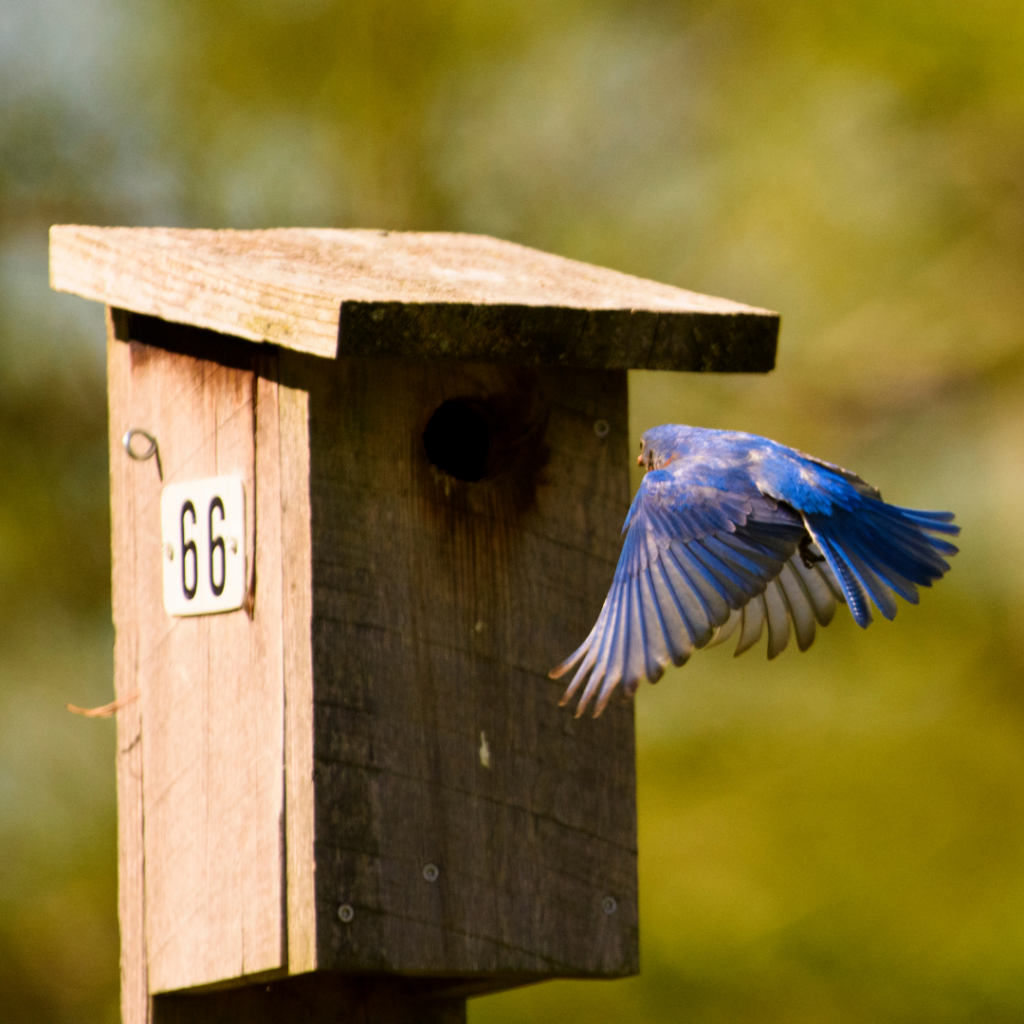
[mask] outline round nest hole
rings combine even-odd
[[[427,458],[432,465],[456,479],[469,482],[479,481],[484,476],[491,443],[490,429],[483,415],[465,400],[454,399],[445,401],[436,409],[426,427],[423,437]]]

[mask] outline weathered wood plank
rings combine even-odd
[[[411,358],[501,361],[524,365],[764,372],[773,367],[779,319],[775,313],[653,282],[487,237],[461,234],[299,229],[255,231],[113,228],[60,225],[50,229],[51,286],[140,313],[319,355],[374,355]]]
[[[121,946],[120,967],[122,1024],[148,1024],[149,1007],[144,907],[142,724],[140,701],[135,697],[117,711],[118,875],[118,906]],[[132,478],[137,467],[124,457],[119,430],[123,410],[130,406],[131,372],[128,347],[115,339],[112,311],[107,307],[107,327],[110,477],[111,492],[112,612],[116,628],[114,653],[115,697],[124,701],[137,691],[138,632],[135,620],[135,489]]]
[[[275,349],[257,355],[249,380],[250,408],[250,436],[255,436],[254,477],[248,511],[251,559],[249,602],[245,613],[216,617],[235,627],[238,651],[248,649],[249,674],[239,668],[238,657],[226,644],[219,652],[225,677],[239,673],[235,720],[240,723],[236,746],[228,756],[246,767],[242,786],[256,785],[254,794],[243,802],[243,847],[238,872],[240,906],[243,911],[243,976],[286,966],[285,886],[286,882],[284,816],[284,721],[281,486],[278,395]],[[218,466],[227,466],[244,454],[236,449],[244,425],[237,433],[218,428],[218,440],[231,439],[218,453]]]
[[[136,675],[144,724],[145,908],[149,992],[157,992],[282,969],[285,963],[283,793],[284,786],[280,500],[276,383],[258,380],[258,365],[243,369],[160,350],[133,340],[121,349],[128,351],[130,391],[126,401],[112,404],[111,434],[118,438],[131,426],[143,426],[159,440],[165,482],[235,472],[246,482],[249,567],[257,556],[255,603],[251,620],[245,612],[172,620],[162,606],[159,513],[160,484],[154,463],[130,463],[122,451],[114,456],[131,466],[134,603],[118,612],[138,630]]]
[[[289,361],[282,359],[282,381],[308,389],[312,526],[317,966],[327,969],[496,974],[508,977],[630,974],[637,969],[636,855],[632,704],[617,704],[598,720],[576,721],[556,704],[562,688],[546,678],[546,670],[586,634],[598,612],[614,568],[628,497],[626,384],[624,372],[503,369],[499,367],[345,359],[327,369],[306,364],[307,379],[287,381]],[[478,484],[452,480],[427,464],[422,433],[440,403],[460,397],[482,410],[491,431],[489,470]],[[338,919],[342,904],[352,908],[351,920]]]
[[[283,562],[283,614],[285,709],[287,906],[288,964],[291,975],[311,971],[317,967],[316,952],[314,829],[312,629],[312,548],[309,491],[308,393],[281,386],[279,390],[282,540]],[[282,353],[282,362],[287,363],[288,353]]]

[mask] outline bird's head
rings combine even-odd
[[[641,437],[638,465],[645,467],[648,471],[660,469],[669,464],[678,454],[677,447],[675,443],[675,433],[678,428],[671,425],[666,425],[649,429]]]

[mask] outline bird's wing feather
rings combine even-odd
[[[862,479],[859,475],[836,464],[807,454],[796,449],[789,449],[799,457],[838,476],[844,480],[859,494],[881,500],[881,494],[879,490]]]
[[[737,656],[743,653],[755,645],[761,639],[767,615],[763,595],[756,595],[744,608],[742,612],[742,628],[735,652]]]
[[[596,697],[595,714],[599,714],[618,685],[631,695],[643,678],[657,681],[669,663],[682,664],[696,648],[706,646],[724,626],[740,624],[741,609],[767,589],[793,555],[806,530],[797,514],[752,490],[745,494],[739,488],[696,486],[665,470],[647,473],[629,513],[625,540],[610,592],[593,629],[582,645],[550,674],[554,679],[576,669],[562,702],[566,703],[582,688],[577,715]],[[765,598],[772,656],[782,650],[788,638],[790,609],[782,589]],[[798,636],[806,635],[804,609],[801,605]]]
[[[800,577],[793,567],[791,559],[783,568],[773,585],[780,588],[793,623],[799,649],[803,651],[807,650],[814,641],[816,630],[816,618],[813,603]]]

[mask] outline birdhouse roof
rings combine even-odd
[[[331,358],[344,355],[466,360],[589,367],[766,372],[773,367],[779,320],[776,313],[662,284],[484,236],[464,234],[325,229],[280,229],[253,231],[123,228],[59,225],[50,230],[50,287],[138,313]]]

